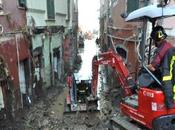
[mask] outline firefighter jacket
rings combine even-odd
[[[166,55],[167,50],[173,47],[172,44],[171,44],[165,40],[163,40],[161,44],[160,42],[160,46],[158,46],[156,53],[156,55],[154,57],[152,62],[151,63],[154,68],[157,69],[159,68],[162,62],[162,58],[163,60],[165,53]]]
[[[165,103],[168,109],[169,108],[173,108],[174,104],[175,96],[175,48],[170,48],[167,52],[162,63],[162,87],[165,97]]]

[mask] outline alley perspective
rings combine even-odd
[[[175,0],[0,0],[0,130],[175,130],[175,49]]]

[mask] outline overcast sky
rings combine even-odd
[[[99,15],[99,11],[98,11],[100,6],[100,2],[99,1],[101,0],[78,0],[79,4],[78,7],[79,5],[79,23],[80,27],[83,27],[83,31],[86,31],[95,29],[99,29],[99,20],[98,22]]]

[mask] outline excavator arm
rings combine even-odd
[[[129,74],[129,72],[124,63],[122,57],[115,53],[111,50],[110,51],[102,53],[98,56],[98,59],[97,56],[94,56],[92,62],[92,92],[94,96],[96,96],[97,90],[98,75],[98,71],[99,65],[110,65],[118,74],[118,78],[121,86],[124,90],[125,94],[125,96],[128,96],[132,94],[131,85],[130,83],[132,82],[133,83],[132,77]]]

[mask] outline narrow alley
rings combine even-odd
[[[175,130],[175,49],[175,0],[0,0],[0,130]]]
[[[59,84],[59,86],[49,88],[46,94],[45,93],[46,96],[39,100],[31,107],[19,114],[19,118],[14,121],[14,124],[9,124],[9,122],[7,122],[1,125],[1,129],[4,130],[106,130],[107,128],[106,120],[103,121],[101,116],[99,112],[93,111],[95,112],[83,112],[79,111],[75,112],[66,112],[65,114],[65,106],[66,96],[68,93],[68,87],[64,84]],[[98,52],[98,47],[96,46],[95,39],[91,39],[93,40],[85,40],[84,44],[84,48],[81,48],[79,51],[80,54],[82,59],[82,64],[80,69],[78,72],[80,80],[87,79],[91,78],[91,64],[93,56]],[[91,54],[88,53],[91,52]]]

